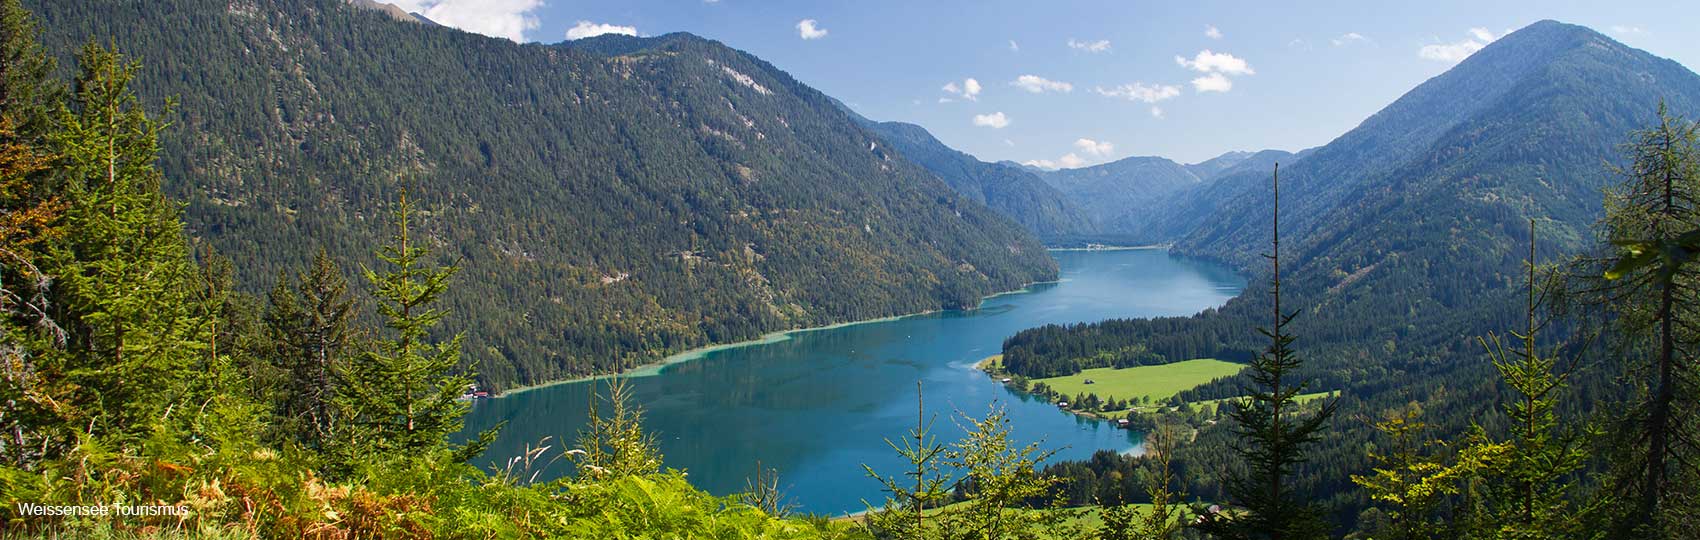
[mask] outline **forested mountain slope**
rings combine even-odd
[[[1122,224],[1131,214],[1140,212],[1166,196],[1196,189],[1204,182],[1186,167],[1169,159],[1155,156],[1133,156],[1105,164],[1071,169],[1062,169],[1040,173],[1040,177],[1086,211],[1089,216],[1107,232],[1119,232],[1126,229]]]
[[[1590,227],[1601,215],[1602,189],[1618,179],[1609,166],[1623,162],[1618,148],[1632,131],[1655,123],[1661,99],[1675,115],[1693,118],[1700,112],[1700,77],[1674,62],[1623,45],[1587,28],[1544,20],[1507,36],[1417,88],[1339,139],[1281,168],[1281,222],[1285,305],[1301,310],[1295,326],[1313,390],[1343,390],[1344,403],[1305,476],[1310,487],[1332,495],[1343,520],[1363,504],[1345,475],[1368,467],[1362,450],[1372,437],[1368,425],[1352,418],[1372,418],[1413,401],[1423,403],[1427,419],[1448,435],[1460,434],[1472,421],[1493,426],[1496,376],[1474,337],[1519,327],[1529,219],[1540,229],[1539,257],[1548,262],[1576,253],[1592,242]],[[1271,324],[1268,288],[1260,277],[1246,293],[1219,309],[1188,318],[1120,321],[1026,332],[1005,343],[1005,364],[1051,370],[1073,358],[1138,344],[1170,359],[1202,357],[1245,358],[1268,343],[1251,329]],[[1269,251],[1270,170],[1229,174],[1189,196],[1192,205],[1164,204],[1150,224],[1175,228],[1178,251],[1228,260],[1267,278],[1258,255]],[[1228,443],[1225,429],[1202,434],[1189,459],[1204,460]],[[1202,388],[1195,398],[1236,395],[1238,380]],[[1574,382],[1586,392],[1590,384],[1585,377]]]
[[[1089,235],[1097,232],[1097,227],[1079,205],[1029,171],[1003,164],[983,162],[972,156],[948,147],[920,126],[901,122],[867,122],[863,125],[907,158],[931,171],[964,196],[984,204],[1023,225],[1043,239],[1049,240],[1065,236]]]
[[[64,53],[87,41],[109,42],[145,60],[136,85],[148,101],[178,100],[160,160],[171,197],[186,202],[189,233],[234,259],[246,289],[260,291],[325,247],[352,274],[383,240],[383,217],[403,183],[420,203],[433,245],[464,267],[448,303],[454,331],[467,331],[466,351],[490,386],[506,387],[631,366],[692,345],[742,339],[779,329],[975,304],[982,295],[1053,277],[1056,268],[1034,237],[885,147],[823,95],[758,59],[715,42],[683,34],[638,41],[626,52],[510,42],[429,25],[399,22],[382,12],[351,7],[345,0],[164,0],[144,2],[24,2],[41,16],[49,50]]]

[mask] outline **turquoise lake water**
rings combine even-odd
[[[961,435],[959,411],[979,416],[995,404],[1008,408],[1015,438],[1058,450],[1057,459],[1081,459],[1100,449],[1134,451],[1142,434],[1080,418],[1013,392],[971,367],[976,361],[999,352],[1003,340],[1021,330],[1047,324],[1089,322],[1112,318],[1188,315],[1221,304],[1241,291],[1245,280],[1219,265],[1173,257],[1163,250],[1053,251],[1061,266],[1060,282],[1036,285],[1023,292],[991,297],[977,310],[942,312],[877,322],[793,333],[779,341],[708,351],[696,359],[667,366],[652,375],[627,377],[669,467],[685,470],[694,486],[722,495],[742,491],[758,466],[778,471],[781,491],[803,511],[830,514],[856,512],[885,499],[878,482],[865,476],[864,463],[887,475],[902,474],[902,461],[885,441],[903,436],[916,422],[915,384],[923,381],[928,417],[937,414],[934,427],[945,441]],[[481,459],[483,465],[503,462],[547,436],[571,440],[583,424],[594,381],[545,387],[475,404],[467,418],[468,430],[484,429],[506,420],[507,428]],[[570,467],[562,460],[546,472],[545,478],[566,474]]]

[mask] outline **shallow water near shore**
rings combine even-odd
[[[980,359],[999,352],[1003,340],[1021,330],[1047,324],[1090,322],[1108,318],[1188,315],[1221,304],[1241,291],[1245,280],[1220,265],[1178,258],[1158,249],[1052,252],[1061,265],[1061,280],[990,298],[973,311],[949,311],[797,332],[744,345],[706,349],[661,367],[651,376],[628,378],[637,401],[646,411],[646,428],[655,435],[668,467],[686,470],[693,485],[719,495],[742,491],[759,466],[779,471],[779,487],[802,511],[829,514],[853,513],[884,499],[878,483],[864,474],[863,463],[886,475],[902,474],[902,461],[885,441],[901,437],[916,423],[915,381],[923,382],[927,415],[943,441],[961,435],[962,414],[983,415],[993,403],[1007,407],[1016,439],[1060,450],[1055,459],[1080,459],[1100,449],[1132,452],[1141,443],[1141,434],[1059,411],[1052,405],[1012,392],[972,367]],[[582,427],[595,381],[581,381],[538,388],[499,399],[478,401],[467,417],[468,433],[508,421],[506,429],[479,462],[482,467],[503,462],[549,435],[557,450]],[[568,473],[564,460],[548,469],[545,478]]]

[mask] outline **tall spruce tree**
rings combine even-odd
[[[1680,264],[1683,244],[1700,220],[1700,128],[1687,120],[1671,116],[1661,102],[1656,127],[1634,133],[1626,147],[1629,167],[1620,171],[1624,183],[1607,192],[1603,236],[1612,254],[1594,263],[1606,267],[1602,279],[1587,280],[1577,293],[1592,310],[1608,314],[1615,355],[1625,358],[1633,395],[1614,424],[1606,450],[1613,465],[1610,495],[1616,503],[1608,512],[1614,535],[1669,539],[1683,532],[1672,524],[1700,510],[1692,495],[1700,453],[1700,428],[1693,419],[1700,411],[1696,389],[1696,341],[1700,328],[1700,268]],[[1651,257],[1665,260],[1662,264],[1649,264]]]
[[[474,381],[470,371],[457,371],[463,335],[434,343],[430,334],[447,313],[434,306],[458,269],[454,266],[440,267],[426,263],[430,253],[414,235],[412,224],[416,212],[404,187],[392,216],[395,234],[378,255],[390,268],[384,272],[362,269],[390,334],[374,342],[342,370],[342,385],[334,399],[346,420],[340,436],[347,458],[413,456],[448,447],[447,437],[460,429],[467,405],[458,399]]]
[[[321,248],[307,268],[298,272],[292,281],[287,275],[280,275],[277,285],[269,294],[265,321],[274,349],[270,357],[274,368],[282,373],[279,395],[274,398],[275,412],[280,421],[278,428],[283,438],[309,449],[320,450],[334,438],[337,421],[334,399],[342,382],[335,376],[344,370],[357,338],[357,310],[345,279],[327,252]]]
[[[1320,508],[1292,484],[1295,468],[1306,461],[1305,449],[1315,442],[1336,408],[1337,400],[1324,400],[1315,412],[1303,412],[1296,398],[1308,385],[1292,378],[1303,362],[1291,348],[1295,338],[1287,329],[1299,311],[1283,312],[1281,301],[1279,214],[1279,180],[1277,163],[1273,182],[1272,253],[1266,256],[1272,263],[1271,295],[1273,300],[1273,328],[1257,330],[1271,340],[1268,348],[1253,359],[1248,369],[1253,385],[1246,389],[1248,397],[1234,401],[1229,413],[1240,441],[1236,448],[1245,465],[1245,470],[1226,481],[1228,496],[1237,508],[1227,512],[1202,512],[1198,528],[1219,538],[1293,540],[1325,537],[1329,530]]]
[[[1509,348],[1498,336],[1492,335],[1479,339],[1513,395],[1502,407],[1511,424],[1507,439],[1502,441],[1489,441],[1480,433],[1459,453],[1478,461],[1476,469],[1482,480],[1475,514],[1469,517],[1476,525],[1469,536],[1483,538],[1587,538],[1596,533],[1584,529],[1578,517],[1587,514],[1571,502],[1575,476],[1589,458],[1584,431],[1565,427],[1556,411],[1574,364],[1559,365],[1554,354],[1542,354],[1537,348],[1537,335],[1544,324],[1537,316],[1537,308],[1544,303],[1538,299],[1535,222],[1530,220],[1526,329],[1511,333],[1522,344],[1520,349]]]
[[[62,154],[59,168],[65,176],[65,233],[44,258],[43,270],[54,277],[52,315],[67,332],[61,361],[65,384],[75,388],[76,397],[63,408],[65,417],[95,437],[114,436],[130,441],[204,411],[204,396],[191,395],[209,374],[205,360],[209,327],[198,315],[192,296],[197,276],[190,259],[176,205],[161,195],[161,175],[154,165],[162,124],[149,118],[129,88],[138,66],[115,51],[92,45],[81,51],[72,104],[60,111],[54,142]]]

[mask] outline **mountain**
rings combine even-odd
[[[349,0],[350,4],[359,8],[375,10],[385,14],[396,20],[406,22],[415,22],[436,25],[435,22],[416,12],[409,12],[393,4],[384,3],[373,0]]]
[[[1038,241],[1018,224],[955,192],[935,175],[891,151],[821,94],[764,61],[711,40],[680,34],[641,39],[615,36],[560,45],[521,44],[394,18],[392,13],[353,7],[345,0],[162,0],[146,2],[24,2],[41,16],[48,50],[68,52],[87,42],[114,43],[143,61],[135,86],[151,106],[176,98],[159,158],[171,197],[183,202],[190,235],[236,261],[244,288],[262,292],[324,247],[352,278],[387,236],[386,215],[404,183],[423,209],[421,226],[441,260],[462,266],[447,302],[449,330],[466,332],[464,348],[488,387],[503,388],[625,368],[693,346],[753,338],[765,332],[943,308],[974,306],[982,296],[1054,277],[1057,269]]]
[[[1352,519],[1363,502],[1343,471],[1369,470],[1361,449],[1376,439],[1365,423],[1341,419],[1374,417],[1416,401],[1441,440],[1462,435],[1472,422],[1497,423],[1497,376],[1475,337],[1520,327],[1530,219],[1539,225],[1538,257],[1549,263],[1580,252],[1595,240],[1590,228],[1601,216],[1602,190],[1618,180],[1610,165],[1623,163],[1618,147],[1636,130],[1651,126],[1661,101],[1676,115],[1694,119],[1700,112],[1700,76],[1673,61],[1631,48],[1584,27],[1542,20],[1491,43],[1450,70],[1419,85],[1356,128],[1280,169],[1283,301],[1298,314],[1294,327],[1312,391],[1338,390],[1345,398],[1301,483],[1328,495],[1342,522]],[[1068,359],[1047,351],[1111,351],[1139,345],[1167,358],[1245,358],[1268,343],[1250,329],[1270,325],[1269,287],[1255,278],[1244,294],[1216,310],[1185,318],[1126,320],[1026,332],[1006,342],[1005,357],[1039,365]],[[1258,255],[1270,251],[1270,169],[1225,174],[1215,182],[1152,207],[1143,231],[1176,240],[1176,251],[1224,260],[1262,277],[1269,275]],[[1231,443],[1230,433],[1218,428],[1202,433],[1184,457],[1199,463]],[[1231,379],[1205,386],[1188,397],[1236,396],[1243,381]],[[1585,396],[1610,375],[1578,372],[1569,383]],[[1214,488],[1195,484],[1194,493]]]
[[[1043,172],[1040,177],[1084,210],[1106,232],[1119,232],[1128,229],[1123,224],[1131,214],[1135,214],[1170,195],[1196,189],[1203,181],[1186,167],[1166,158],[1135,156],[1108,163],[1087,167]]]
[[[1452,69],[1423,83],[1339,138],[1281,172],[1290,212],[1282,228],[1298,238],[1318,235],[1326,225],[1346,222],[1370,208],[1410,199],[1419,190],[1439,188],[1488,196],[1490,192],[1521,189],[1526,177],[1506,177],[1512,173],[1542,177],[1553,183],[1561,200],[1548,200],[1567,226],[1561,233],[1579,238],[1577,227],[1597,212],[1598,190],[1606,176],[1598,160],[1613,156],[1610,146],[1622,141],[1622,132],[1644,120],[1660,97],[1668,97],[1675,110],[1685,110],[1690,72],[1676,63],[1632,49],[1593,31],[1543,20],[1492,44]],[[1266,239],[1268,228],[1259,209],[1268,207],[1267,170],[1225,176],[1205,189],[1152,211],[1140,230],[1155,236],[1175,238],[1184,252],[1250,261]],[[1579,147],[1555,156],[1540,152],[1551,148],[1515,145],[1556,144],[1559,140]],[[1608,90],[1625,93],[1612,97],[1597,95]]]
[[[1202,180],[1212,178],[1242,162],[1253,155],[1253,152],[1239,151],[1230,151],[1211,159],[1201,162],[1184,166],[1187,170]]]
[[[899,154],[932,172],[959,193],[1016,221],[1043,239],[1090,235],[1097,232],[1093,222],[1081,208],[1032,172],[1003,164],[983,162],[972,156],[948,147],[919,125],[897,122],[874,122],[862,118],[864,127],[877,135]]]

